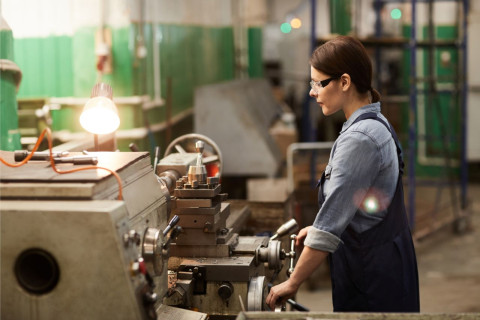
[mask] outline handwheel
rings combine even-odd
[[[211,139],[204,135],[195,133],[186,134],[176,138],[167,147],[164,155],[165,157],[174,152],[174,148],[178,153],[196,153],[195,144],[199,139],[205,143],[205,147],[203,153],[203,164],[205,164],[209,173],[209,165],[215,164],[217,168],[217,172],[215,172],[211,175],[221,177],[222,174],[223,160],[221,152],[217,144]]]

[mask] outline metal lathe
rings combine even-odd
[[[201,135],[188,135],[180,138],[191,140],[197,149],[193,152],[186,152],[174,141],[170,146],[181,152],[175,153],[167,150],[166,156],[152,166],[149,154],[145,152],[99,152],[90,154],[98,159],[98,167],[108,168],[120,175],[121,187],[112,174],[103,170],[89,170],[66,174],[58,174],[52,170],[48,161],[31,161],[21,167],[11,168],[2,165],[0,173],[1,227],[1,319],[195,319],[235,317],[241,310],[256,311],[265,310],[264,300],[267,285],[281,270],[285,259],[294,257],[296,253],[282,251],[280,241],[262,237],[238,235],[241,222],[248,208],[232,212],[225,193],[221,192],[221,154],[213,141]],[[82,165],[60,162],[55,166],[61,171]],[[3,159],[14,163],[14,152],[0,151]],[[209,162],[216,163],[217,172],[209,176]],[[205,143],[215,154],[204,155]],[[119,189],[123,190],[123,200],[117,200]]]

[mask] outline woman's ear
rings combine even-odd
[[[342,91],[347,91],[351,86],[351,78],[349,74],[345,73],[340,77],[341,87],[342,85]]]

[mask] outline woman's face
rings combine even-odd
[[[342,109],[342,103],[341,96],[342,90],[340,78],[329,82],[325,87],[321,87],[318,85],[314,85],[314,88],[311,89],[309,93],[310,96],[316,99],[316,101],[322,109],[323,114],[326,116],[331,115]],[[311,67],[311,79],[315,82],[322,81],[332,77],[319,71],[313,67]]]

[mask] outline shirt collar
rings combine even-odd
[[[341,134],[347,130],[359,116],[365,113],[373,112],[378,114],[379,112],[380,114],[380,102],[376,102],[364,106],[356,110],[344,124],[343,123],[342,129],[340,133]]]

